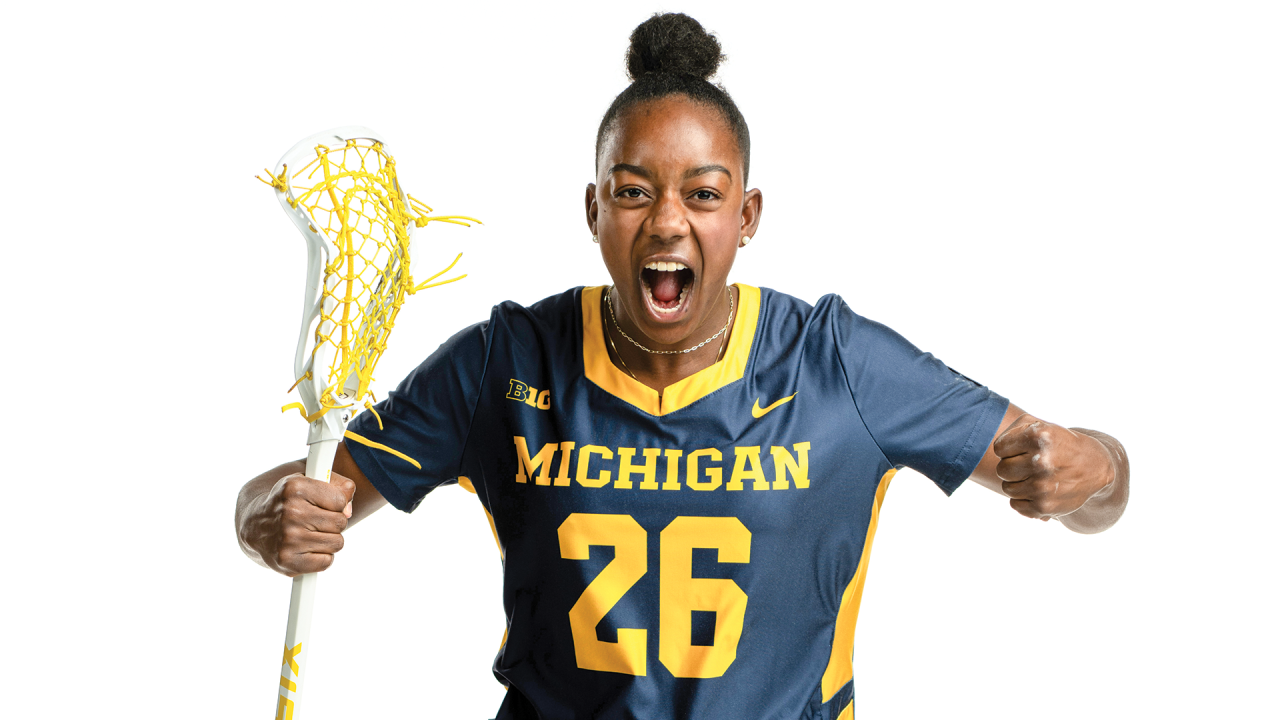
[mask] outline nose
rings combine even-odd
[[[659,196],[651,207],[649,222],[649,234],[656,239],[667,241],[681,238],[687,235],[689,231],[689,225],[683,198],[677,194],[664,193]]]

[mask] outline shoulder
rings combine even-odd
[[[761,287],[759,291],[759,337],[764,344],[784,343],[789,345],[800,341],[813,342],[825,337],[828,343],[834,340],[839,336],[838,325],[848,325],[866,321],[854,313],[839,295],[829,294],[822,296],[813,305],[799,298],[767,288]]]
[[[495,348],[505,348],[511,351],[538,345],[552,345],[566,336],[572,337],[580,316],[579,299],[583,288],[579,287],[543,299],[526,307],[514,301],[504,301],[493,306],[488,319],[464,327],[439,346],[412,374],[421,374],[448,361],[454,364],[483,365],[485,360],[493,355]]]
[[[757,379],[777,373],[786,375],[800,373],[810,376],[816,372],[828,375],[840,367],[837,325],[841,308],[848,308],[837,295],[825,295],[812,304],[805,300],[767,288],[757,289],[739,285],[745,303],[750,303],[752,292],[758,296],[758,318],[754,328],[741,327],[754,335],[752,346],[752,373]]]
[[[807,362],[828,366],[832,364],[861,368],[883,364],[889,366],[912,359],[921,353],[911,343],[887,326],[857,314],[839,294],[825,294],[812,304],[790,295],[761,287],[759,322],[756,335],[762,356],[802,354]]]
[[[584,288],[579,286],[545,298],[527,306],[511,301],[504,301],[494,306],[491,313],[490,323],[511,329],[544,331],[566,327],[572,327],[581,314],[581,298]]]
[[[496,345],[508,345],[525,346],[572,339],[580,325],[582,287],[576,287],[548,297],[526,306],[514,301],[503,301],[493,306],[488,319],[465,329],[460,334],[475,335],[489,351]]]
[[[755,288],[748,286],[740,286],[759,293],[762,321],[768,316],[768,322],[809,321],[818,317],[838,315],[842,311],[851,312],[847,303],[837,294],[825,294],[813,304],[794,296],[765,287]]]

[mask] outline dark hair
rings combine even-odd
[[[596,162],[598,167],[604,138],[614,130],[620,116],[639,104],[676,94],[682,94],[694,101],[717,109],[732,131],[742,155],[745,186],[750,160],[750,138],[746,122],[738,108],[724,88],[709,81],[724,58],[719,41],[692,18],[680,13],[656,14],[638,26],[631,35],[626,58],[627,73],[634,82],[617,96],[605,114],[598,129],[596,144]]]

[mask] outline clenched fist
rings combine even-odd
[[[992,450],[999,459],[996,469],[1003,491],[1010,499],[1011,507],[1024,516],[1046,520],[1064,517],[1081,509],[1092,499],[1104,500],[1112,493],[1120,469],[1116,461],[1123,456],[1123,449],[1109,436],[1085,430],[1064,428],[1023,413],[992,443]]]
[[[344,541],[341,533],[345,530],[352,512],[351,504],[356,488],[355,481],[334,473],[328,483],[305,477],[300,471],[280,478],[267,492],[242,499],[237,518],[237,534],[245,551],[264,565],[289,577],[324,570],[332,564],[335,553],[342,549]]]

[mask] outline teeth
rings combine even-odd
[[[673,261],[671,262],[658,261],[654,262],[649,262],[644,269],[656,270],[660,272],[669,272],[688,269],[683,263]]]

